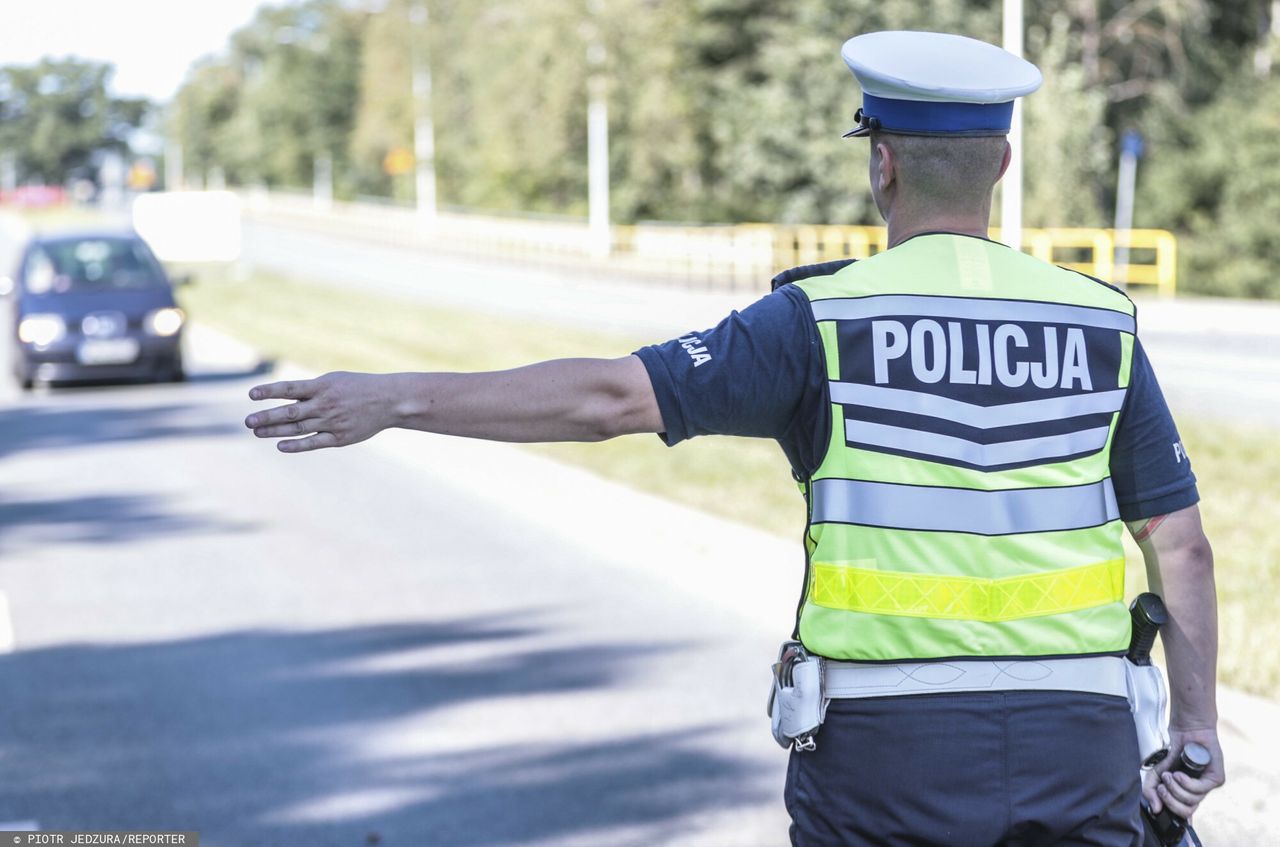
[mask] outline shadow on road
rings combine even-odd
[[[168,404],[164,405],[130,407],[101,405],[55,408],[48,406],[24,406],[0,408],[0,458],[31,450],[65,449],[114,442],[240,434],[244,430],[238,420],[208,421],[208,410],[189,404]]]
[[[238,532],[253,529],[252,525],[197,515],[176,513],[162,497],[143,495],[104,495],[57,499],[13,500],[0,493],[0,541],[10,532],[20,529],[29,544],[45,541],[52,543],[124,543],[169,534],[199,532]]]
[[[0,819],[36,819],[45,829],[163,827],[201,830],[208,845],[361,845],[375,831],[384,845],[474,847],[563,841],[609,830],[631,826],[661,827],[696,812],[761,801],[742,762],[699,747],[699,732],[653,733],[584,744],[576,727],[593,725],[593,715],[566,716],[564,743],[499,744],[487,743],[484,724],[462,737],[431,733],[429,721],[408,722],[434,711],[475,702],[607,688],[636,672],[637,663],[677,645],[588,645],[555,649],[527,641],[541,634],[537,628],[474,619],[424,624],[381,625],[306,632],[246,631],[159,643],[57,646],[0,656],[0,756],[6,775],[0,786]],[[489,658],[461,661],[458,650],[479,656],[486,641]],[[501,713],[519,715],[518,702]]]

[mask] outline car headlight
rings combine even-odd
[[[19,324],[18,331],[19,338],[22,342],[42,346],[47,346],[63,338],[66,333],[66,324],[61,316],[54,314],[35,314],[24,317]]]
[[[153,335],[165,337],[174,335],[182,328],[185,318],[183,311],[176,308],[163,308],[152,311],[148,314],[144,323],[147,332]]]

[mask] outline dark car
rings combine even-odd
[[[175,302],[172,282],[145,242],[134,233],[81,232],[72,234],[37,235],[26,245],[10,286],[14,299],[11,338],[14,375],[25,389],[37,382],[118,380],[142,378],[175,381],[184,379],[181,340],[185,316]]]

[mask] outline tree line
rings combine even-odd
[[[927,29],[1000,41],[1001,0],[921,0],[912,4],[849,0],[385,0],[309,0],[299,4],[262,8],[220,54],[197,63],[166,113],[167,133],[182,143],[189,174],[221,173],[232,184],[309,187],[318,161],[332,163],[336,196],[413,199],[413,176],[387,173],[388,154],[413,150],[415,60],[429,60],[439,196],[443,205],[582,216],[587,204],[586,110],[589,79],[600,72],[608,89],[612,215],[615,221],[878,223],[865,188],[866,143],[841,138],[859,101],[856,85],[838,56],[840,44],[849,35],[880,29]],[[1183,288],[1248,296],[1280,296],[1280,245],[1271,222],[1280,217],[1280,54],[1272,0],[1063,0],[1027,4],[1026,55],[1045,71],[1045,87],[1025,101],[1025,223],[1029,226],[1109,226],[1113,214],[1118,143],[1125,131],[1141,132],[1146,153],[1139,166],[1135,225],[1174,229],[1181,236]],[[591,43],[603,46],[603,64],[587,60]]]
[[[152,105],[143,98],[116,97],[109,92],[113,68],[109,64],[66,58],[46,58],[31,66],[0,67],[0,155],[12,163],[14,180],[57,185],[73,179],[92,178],[97,158],[108,150],[123,154],[128,150],[130,136],[142,126]]]

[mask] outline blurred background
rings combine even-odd
[[[859,99],[838,47],[857,32],[904,28],[955,32],[1021,48],[1047,81],[1022,107],[1021,176],[999,188],[992,237],[1124,286],[1139,304],[1139,326],[1196,472],[1219,569],[1223,730],[1231,778],[1197,820],[1207,844],[1264,844],[1280,786],[1280,624],[1275,617],[1280,461],[1273,448],[1280,393],[1280,1],[939,0],[891,4],[857,0],[313,0],[291,3],[48,0],[7,4],[0,29],[0,787],[0,829],[141,828],[200,829],[207,844],[774,845],[786,840],[781,790],[785,761],[762,717],[768,664],[790,628],[803,570],[803,506],[776,445],[739,439],[701,439],[670,453],[650,436],[593,445],[490,446],[394,432],[347,450],[286,458],[242,430],[249,385],[333,370],[490,370],[561,355],[615,356],[713,323],[767,292],[773,272],[797,264],[873,253],[887,246],[866,186],[867,145],[843,138]],[[1129,594],[1144,590],[1141,560],[1130,555]]]

